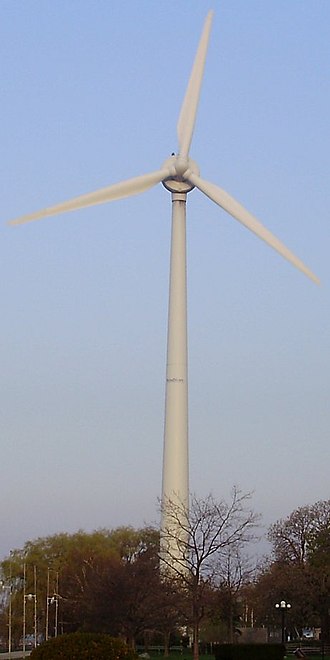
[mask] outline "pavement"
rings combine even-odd
[[[25,654],[23,654],[23,651],[12,651],[10,652],[0,653],[0,660],[12,660],[16,659],[16,660],[25,658],[29,656],[30,656],[31,651],[25,651]]]

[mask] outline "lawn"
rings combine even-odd
[[[192,660],[192,652],[186,649],[183,653],[177,652],[172,652],[169,657],[170,660]],[[316,655],[312,654],[305,657],[314,660],[330,660],[330,655]],[[164,657],[163,652],[153,653],[148,654],[150,655],[150,660],[159,660]],[[199,660],[213,660],[214,656],[211,654],[204,655],[200,654]],[[295,656],[290,652],[286,657],[290,659],[294,660]]]

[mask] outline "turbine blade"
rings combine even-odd
[[[214,12],[210,11],[207,15],[195,58],[191,74],[181,109],[177,126],[177,130],[179,145],[179,154],[184,158],[188,156],[189,151],[196,118],[197,111],[204,69],[211,27]]]
[[[85,194],[64,202],[41,210],[33,213],[21,216],[16,219],[9,221],[8,225],[14,225],[23,224],[28,222],[63,213],[80,209],[91,206],[113,201],[144,192],[169,176],[170,172],[167,168],[163,169],[108,186],[91,193]]]
[[[226,192],[217,186],[202,179],[194,173],[188,172],[185,176],[190,182],[213,201],[253,232],[292,264],[319,285],[320,281],[315,274],[297,257],[278,239],[238,202]]]

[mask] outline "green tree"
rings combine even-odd
[[[47,629],[50,635],[54,634],[54,610],[48,606],[54,593],[58,612],[58,632],[74,631],[78,629],[126,634],[133,641],[137,633],[151,624],[147,619],[148,608],[146,604],[147,588],[151,586],[158,562],[159,533],[148,527],[138,530],[128,527],[111,530],[99,530],[89,534],[82,531],[72,535],[60,534],[27,542],[22,549],[13,551],[7,559],[3,561],[1,567],[4,580],[8,580],[10,575],[13,582],[12,605],[12,618],[16,644],[22,635],[22,619],[24,594],[36,593],[38,633],[45,634]],[[33,608],[26,606],[26,633],[33,632],[34,618]]]

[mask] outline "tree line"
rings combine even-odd
[[[172,542],[160,550],[159,531],[150,525],[142,528],[123,527],[71,534],[62,533],[26,542],[23,548],[13,550],[1,563],[1,581],[0,636],[5,647],[10,623],[12,649],[22,644],[22,630],[41,639],[75,631],[101,632],[124,638],[131,646],[161,644],[167,652],[171,643],[186,644],[188,636],[192,636],[195,660],[197,660],[200,642],[232,641],[243,627],[280,627],[275,603],[284,599],[292,605],[286,625],[293,636],[300,636],[303,626],[320,627],[325,640],[330,641],[330,500],[298,508],[285,519],[277,521],[269,529],[268,538],[272,546],[272,554],[257,564],[251,552],[251,544],[257,541],[259,517],[251,508],[251,496],[234,487],[229,502],[216,500],[210,495],[203,500],[192,496],[189,511],[182,511],[177,503],[166,503],[174,524],[166,531],[170,537],[180,525],[185,527],[184,534],[178,532],[179,556],[171,557]]]

